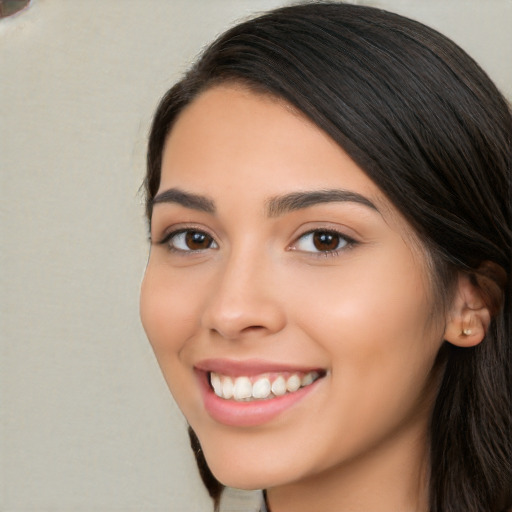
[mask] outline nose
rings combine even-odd
[[[213,280],[211,288],[212,292],[208,297],[202,316],[202,326],[211,332],[215,332],[226,339],[234,340],[249,337],[261,337],[279,332],[286,325],[286,316],[283,302],[280,298],[280,291],[277,284],[276,272],[271,263],[260,257],[246,253],[232,254],[219,271]]]

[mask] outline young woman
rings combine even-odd
[[[273,512],[504,511],[511,506],[510,372],[511,352],[511,167],[512,116],[503,97],[476,63],[451,41],[421,24],[381,10],[336,3],[314,3],[279,9],[234,27],[214,42],[188,74],[165,95],[156,113],[149,141],[146,189],[152,248],[141,294],[141,319],[171,391],[191,426],[191,439],[205,483],[218,506],[223,486],[265,490],[266,507]]]

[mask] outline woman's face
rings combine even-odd
[[[431,322],[432,302],[425,258],[408,224],[363,171],[327,135],[283,102],[236,87],[220,86],[205,91],[180,115],[165,145],[160,188],[155,199],[151,229],[152,246],[141,295],[141,313],[143,324],[169,387],[183,413],[198,436],[210,468],[222,483],[241,488],[270,487],[304,480],[322,473],[340,471],[365,458],[384,453],[389,447],[422,456],[434,385],[431,370],[443,337],[441,322]]]

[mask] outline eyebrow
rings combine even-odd
[[[287,213],[310,207],[318,204],[336,202],[352,202],[360,204],[378,212],[377,208],[369,199],[362,195],[354,192],[341,189],[327,189],[325,190],[305,191],[293,192],[285,195],[273,197],[266,202],[266,212],[268,217],[277,217]],[[174,203],[192,209],[212,214],[216,212],[215,204],[213,200],[205,196],[187,192],[177,188],[171,188],[156,195],[152,201],[152,205],[164,203]]]
[[[368,199],[364,196],[354,192],[341,189],[329,189],[323,190],[296,192],[285,195],[272,198],[266,203],[268,217],[277,217],[287,213],[306,208],[317,204],[335,202],[354,202],[362,205],[379,212],[376,206]]]
[[[151,202],[152,207],[157,204],[164,203],[175,203],[183,206],[187,208],[201,211],[212,214],[216,211],[214,202],[210,199],[204,196],[183,191],[183,190],[175,188],[171,188],[156,195]]]

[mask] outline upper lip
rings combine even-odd
[[[200,361],[195,366],[196,370],[207,372],[212,372],[235,377],[240,376],[252,376],[267,373],[277,373],[281,372],[292,373],[296,372],[305,373],[316,371],[322,372],[324,370],[315,366],[294,365],[286,364],[279,362],[262,360],[258,359],[240,360],[213,358]]]

